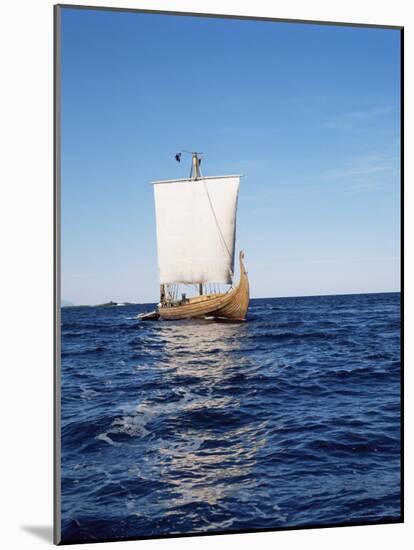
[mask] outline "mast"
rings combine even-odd
[[[190,179],[193,179],[195,182],[200,176],[200,167],[201,157],[200,159],[197,152],[192,152],[192,162],[190,174]],[[203,295],[203,284],[199,282],[198,288],[199,286],[199,296]]]
[[[160,302],[167,305],[175,298],[169,294],[169,285],[174,284],[196,285],[196,291],[200,296],[208,294],[207,283],[212,282],[226,284],[231,284],[233,275],[237,201],[240,179],[240,175],[211,176],[206,178],[201,172],[200,165],[203,153],[194,151],[180,151],[175,156],[176,161],[180,163],[183,152],[191,155],[191,168],[189,176],[185,179],[154,181],[154,188],[157,234],[157,243],[160,289]]]
[[[200,172],[200,168],[201,158],[198,156],[202,153],[195,152],[191,152],[192,156],[192,162],[190,174],[190,179],[196,180],[200,178],[201,174]]]

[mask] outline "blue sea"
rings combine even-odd
[[[251,300],[246,323],[226,324],[204,320],[143,322],[137,319],[138,313],[151,310],[151,306],[133,305],[113,307],[62,307],[61,422],[61,480],[62,542],[186,534],[401,521],[400,455],[400,293],[333,296],[259,299]]]

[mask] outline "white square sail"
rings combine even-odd
[[[240,176],[202,177],[195,179],[172,180],[154,183],[158,258],[160,283],[231,283],[234,266],[234,259],[237,204]]]

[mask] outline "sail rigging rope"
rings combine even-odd
[[[205,179],[203,179],[203,183],[209,202],[214,218],[216,224],[218,229],[222,244],[224,244],[225,250],[226,250],[230,260],[230,265],[232,261],[232,256],[222,233],[217,217],[215,213],[211,198],[206,183]],[[234,276],[233,272],[229,266],[229,271],[232,282],[233,282],[233,278]]]

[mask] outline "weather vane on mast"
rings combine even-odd
[[[175,160],[178,162],[181,162],[181,157],[182,153],[192,154],[192,161],[190,173],[190,179],[197,180],[201,175],[200,166],[201,162],[201,158],[202,152],[199,152],[183,150],[178,152],[175,156]]]

